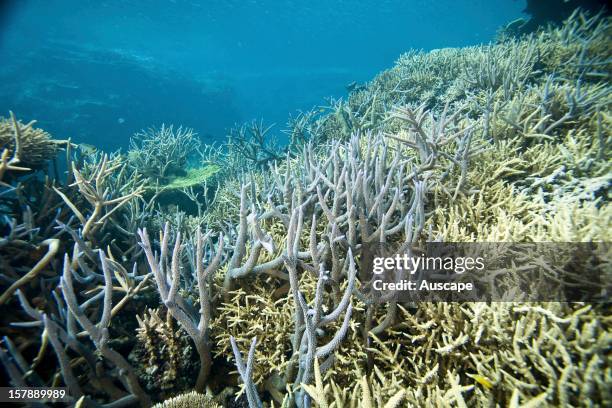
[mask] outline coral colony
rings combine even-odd
[[[610,156],[612,50],[610,18],[576,11],[564,24],[519,37],[507,35],[487,46],[408,53],[366,85],[353,88],[347,100],[333,100],[328,111],[314,110],[291,118],[288,124],[289,145],[280,149],[271,137],[271,129],[258,121],[233,129],[225,146],[203,145],[192,129],[164,126],[134,135],[128,153],[110,153],[53,138],[33,122],[24,125],[13,115],[0,121],[0,304],[2,308],[0,359],[6,382],[13,387],[66,387],[68,403],[80,407],[156,406],[161,407],[229,407],[608,406],[612,403],[610,359],[612,340],[607,302],[403,302],[398,295],[401,285],[375,300],[364,264],[364,247],[376,245],[403,249],[429,242],[610,242],[612,212],[607,199],[612,176]],[[406,276],[414,276],[424,258],[402,258],[374,259],[377,272],[407,263]],[[605,299],[610,271],[608,252],[596,263],[604,279],[589,284]],[[560,283],[554,268],[541,268],[532,285]],[[486,269],[487,262],[474,253],[471,268],[455,262],[450,269]],[[457,284],[435,287],[459,292]],[[512,274],[496,276],[509,285]]]

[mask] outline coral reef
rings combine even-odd
[[[337,104],[341,110],[353,106],[371,118],[366,123],[343,126],[331,133],[322,125],[318,141],[326,134],[333,140],[348,129],[380,129],[405,146],[404,157],[415,157],[428,175],[428,214],[424,227],[431,236],[450,241],[609,241],[610,209],[607,203],[610,169],[608,152],[610,99],[604,74],[599,81],[597,71],[610,72],[603,48],[608,20],[575,14],[562,28],[546,30],[534,37],[490,47],[435,51],[429,54],[406,54],[390,72],[381,74],[366,89],[353,93],[347,102]],[[336,401],[337,406],[359,406],[358,394],[344,391],[360,381],[363,374],[354,371],[355,355],[372,362],[369,378],[379,405],[405,390],[404,403],[419,405],[484,404],[491,400],[515,405],[546,400],[551,405],[580,404],[573,390],[587,388],[592,400],[609,401],[602,376],[575,376],[603,357],[610,339],[606,307],[586,308],[560,304],[533,305],[543,314],[525,315],[521,305],[499,304],[492,308],[490,318],[481,317],[483,304],[448,304],[441,310],[442,305],[417,305],[417,310],[396,305],[396,312],[383,314],[373,322],[382,323],[362,348],[362,329],[350,332],[346,354],[341,346],[337,359],[344,364],[327,371],[328,401]],[[265,343],[265,337],[286,338],[292,332],[245,307],[238,291],[220,315],[242,329],[235,331],[245,340],[254,336]],[[552,346],[547,361],[564,361],[537,374],[521,371],[538,364],[548,352],[541,348],[521,349],[518,344],[529,345],[523,327],[542,328],[542,343]],[[271,296],[268,283],[259,282],[254,286],[243,287],[253,308],[265,311],[284,299]],[[562,333],[571,320],[584,329],[603,324],[594,335],[599,345],[583,355],[579,337]],[[287,364],[275,341],[269,353],[272,357],[256,363],[255,378],[269,392],[269,381],[258,379],[257,366],[262,364],[282,373]],[[450,328],[462,328],[467,317],[456,319],[471,308],[482,308],[472,333],[451,333]],[[489,363],[514,364],[507,353],[516,353],[522,367],[482,369]],[[287,167],[310,169],[325,158],[289,163]],[[506,345],[485,342],[482,351],[472,341],[484,339],[508,339]],[[492,334],[483,321],[498,322],[505,314],[509,317]],[[441,337],[419,345],[430,337],[432,327],[441,327]],[[344,169],[340,166],[335,170],[322,171],[320,178],[336,176]],[[418,326],[424,329],[412,342],[404,337]],[[223,206],[225,212],[238,219],[241,208]],[[476,361],[451,363],[455,357],[470,356],[471,351]],[[407,351],[423,359],[404,365]],[[306,388],[318,404],[326,406],[311,387]],[[299,191],[307,192],[314,180],[307,178]],[[414,83],[434,91],[431,95],[414,88]],[[549,378],[548,387],[540,380],[534,381],[529,375]],[[343,203],[330,200],[328,205],[347,209]],[[403,104],[407,102],[424,103],[416,109]],[[259,188],[268,191],[265,182],[254,179]],[[254,200],[265,206],[267,193]],[[580,42],[570,40],[575,33],[586,40]],[[407,373],[420,373],[411,380],[406,379]],[[337,178],[324,183],[337,187]],[[563,69],[563,77],[549,74]],[[231,197],[228,192],[220,191],[219,197]],[[359,303],[354,306],[358,312],[365,310]],[[282,167],[272,172],[282,177]],[[279,197],[279,202],[290,205],[290,201]],[[561,66],[560,60],[576,62]],[[448,151],[445,145],[455,146],[455,151]],[[368,133],[362,144],[373,139]],[[439,161],[427,167],[430,158]],[[391,111],[383,106],[400,106]],[[268,214],[276,210],[267,204]],[[314,284],[305,292],[314,293]],[[429,357],[439,354],[441,361]],[[552,344],[550,338],[562,339]]]
[[[282,149],[269,141],[271,129],[255,122],[232,131],[226,146],[204,148],[188,163],[199,144],[192,131],[167,127],[137,135],[129,155],[96,153],[84,158],[67,143],[67,181],[48,174],[44,182],[25,176],[19,142],[4,149],[0,166],[0,209],[6,215],[0,223],[1,310],[6,312],[1,322],[0,360],[13,387],[66,385],[71,403],[81,406],[148,406],[167,398],[157,406],[407,407],[412,406],[610,406],[612,399],[609,391],[611,332],[608,302],[405,302],[394,292],[375,297],[363,264],[368,246],[384,244],[395,250],[433,242],[562,242],[609,243],[612,217],[609,203],[611,123],[609,17],[575,12],[563,25],[487,46],[406,53],[394,66],[363,86],[355,87],[346,100],[330,101],[329,112],[311,111],[290,119],[287,130],[291,143]],[[610,264],[608,248],[593,267],[602,274],[602,281],[589,283],[607,297]],[[163,202],[163,191],[179,191],[195,206],[189,211],[177,201]],[[534,280],[563,284],[554,270],[538,272]],[[10,127],[12,141],[27,127]]]

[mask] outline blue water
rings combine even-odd
[[[391,67],[400,54],[412,48],[426,50],[486,43],[492,40],[499,26],[522,15],[526,0],[312,0],[308,1],[288,0],[135,0],[113,1],[72,0],[27,0],[10,2],[5,0],[0,8],[0,115],[6,116],[11,109],[25,121],[35,119],[56,138],[70,138],[110,150],[127,146],[130,136],[139,129],[171,123],[194,127],[205,141],[224,140],[226,129],[237,123],[262,118],[266,124],[276,123],[275,132],[280,136],[290,113],[326,104],[326,98],[346,97],[346,84],[367,81],[382,70]]]

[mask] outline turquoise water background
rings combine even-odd
[[[56,138],[90,143],[109,150],[127,146],[130,136],[139,129],[171,123],[193,127],[206,142],[225,140],[226,129],[235,124],[261,118],[267,124],[275,123],[274,132],[280,138],[289,114],[327,104],[325,99],[346,97],[346,84],[366,81],[393,64],[400,54],[411,49],[430,49],[489,43],[500,26],[523,15],[524,0],[384,0],[380,1],[210,0],[93,1],[89,0],[25,0],[1,3],[0,11],[0,115],[6,116],[10,108],[25,122],[34,119]]]

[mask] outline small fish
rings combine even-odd
[[[364,84],[360,84],[355,81],[352,82],[345,86],[346,89],[349,94],[354,92],[358,92],[363,90],[367,88],[366,87]]]
[[[348,93],[349,93],[353,92],[358,85],[356,81],[352,81],[352,82],[346,85],[345,87]]]
[[[486,389],[491,390],[494,386],[493,382],[491,381],[485,376],[478,374],[468,374],[466,375],[472,378]]]
[[[93,145],[85,143],[82,143],[78,144],[78,146],[79,150],[84,154],[89,155],[96,153],[98,149]]]
[[[121,124],[125,123],[125,119],[121,117],[119,118],[118,118],[117,122],[119,123],[117,124]]]
[[[519,18],[512,21],[505,26],[505,29],[511,32],[517,32],[525,26],[527,22],[524,18]]]

